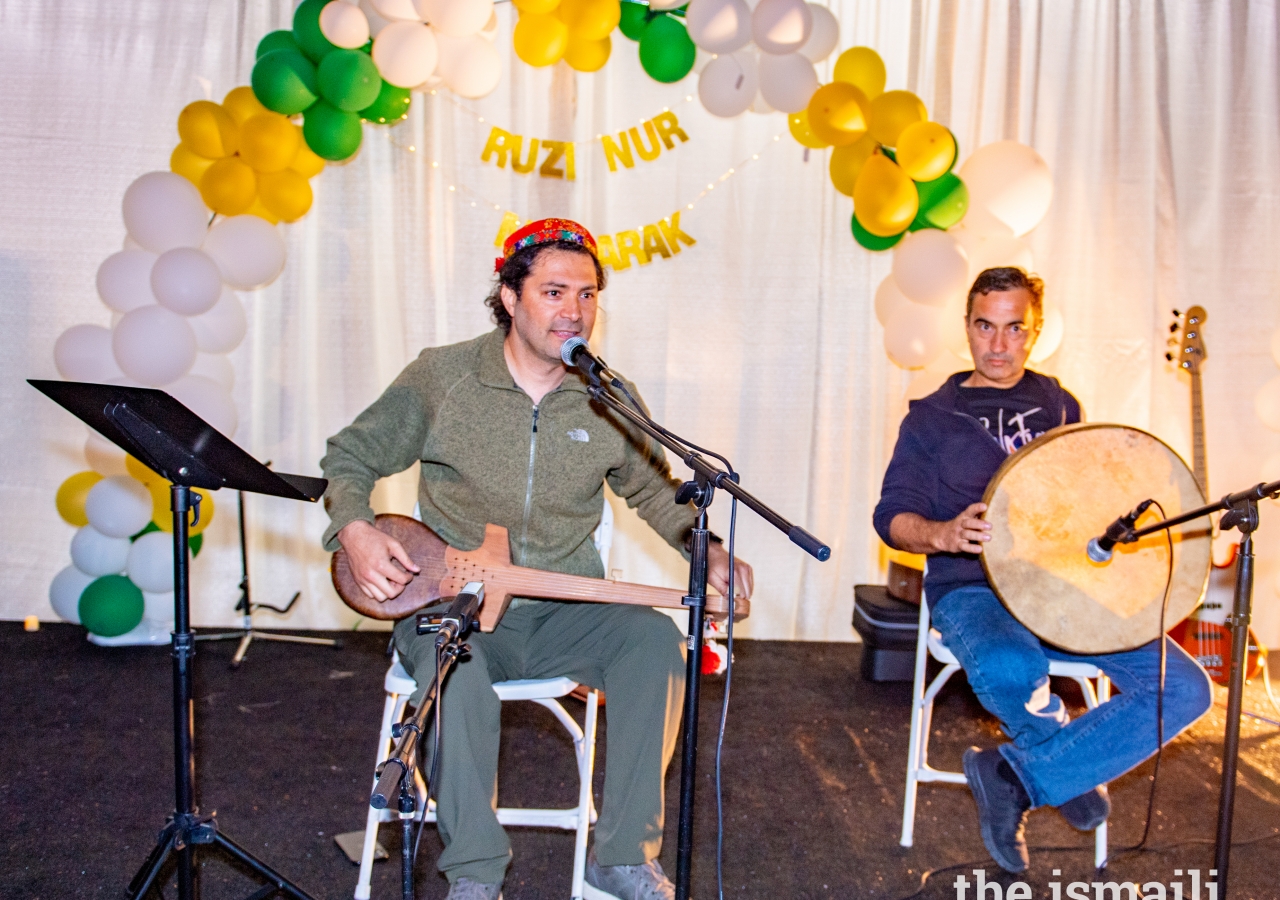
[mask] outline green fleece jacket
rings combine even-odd
[[[603,567],[591,539],[602,514],[604,481],[674,547],[680,548],[695,520],[694,508],[673,502],[678,483],[672,476],[661,447],[589,399],[584,378],[572,372],[536,406],[514,382],[503,356],[504,332],[498,329],[473,340],[423,351],[353,423],[328,440],[321,466],[329,484],[324,497],[331,523],[324,536],[326,550],[338,549],[337,532],[354,519],[373,520],[369,499],[376,480],[420,463],[419,496],[422,520],[451,546],[470,551],[482,544],[486,522],[508,529],[512,561],[518,565],[576,575],[603,577]]]

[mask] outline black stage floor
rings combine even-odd
[[[964,787],[923,785],[914,848],[899,847],[910,685],[864,683],[858,676],[860,645],[740,641],[725,751],[726,897],[904,897],[917,889],[922,871],[966,862],[1008,885],[984,856],[972,800]],[[0,623],[0,760],[0,898],[119,898],[172,807],[171,681],[168,648],[102,649],[87,643],[79,627],[52,624],[28,635],[18,623]],[[333,835],[363,828],[382,698],[386,634],[347,634],[343,650],[258,642],[239,671],[228,669],[234,643],[201,644],[196,666],[199,795],[204,809],[216,809],[222,830],[318,898],[351,898],[357,871],[334,844]],[[1164,758],[1150,843],[1157,851],[1114,859],[1101,881],[1148,883],[1185,883],[1185,900],[1195,900],[1186,870],[1211,868],[1225,693],[1214,711],[1168,749]],[[1280,726],[1246,717],[1235,827],[1236,841],[1231,873],[1231,898],[1280,897]],[[554,805],[573,801],[575,776],[567,738],[549,728],[549,714],[530,704],[507,705],[499,799],[506,805]],[[1037,897],[1071,896],[1069,881],[1093,882],[1091,836],[1074,832],[1050,809],[1032,815],[1028,837],[1033,845],[1079,848],[1035,852],[1025,880]],[[504,889],[508,900],[569,896],[573,837],[567,832],[512,829],[515,858]],[[711,678],[704,689],[693,894],[704,900],[715,896],[715,826],[712,764],[722,679]],[[994,746],[1001,737],[959,676],[938,699],[932,750],[934,764],[953,769],[968,745]],[[1113,783],[1112,847],[1133,844],[1143,830],[1151,763]],[[200,865],[205,900],[247,896],[254,882],[211,852]],[[399,897],[397,829],[384,826],[382,840],[393,859],[375,866],[373,897]],[[439,840],[430,830],[421,843],[418,898],[443,898],[448,886],[433,868]],[[667,836],[661,862],[674,872],[678,760],[669,773]],[[930,880],[923,897],[958,897],[953,871]],[[1245,708],[1274,719],[1259,686],[1250,687]]]

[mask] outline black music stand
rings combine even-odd
[[[128,887],[127,898],[138,900],[151,889],[169,855],[177,850],[177,883],[179,900],[195,900],[194,847],[200,844],[214,844],[269,883],[251,896],[259,900],[281,892],[298,900],[313,900],[310,896],[220,832],[213,813],[201,814],[195,802],[193,668],[196,641],[189,622],[189,582],[188,511],[199,520],[199,497],[190,488],[226,488],[313,502],[321,496],[328,482],[323,479],[272,472],[170,395],[160,390],[74,382],[30,380],[30,384],[171,482],[173,520],[175,627],[172,637],[175,771],[175,810],[160,833],[159,840]]]

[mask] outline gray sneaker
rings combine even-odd
[[[501,884],[489,884],[478,882],[466,877],[461,877],[451,885],[445,900],[502,900]]]
[[[674,900],[675,893],[674,886],[656,859],[641,865],[622,865],[605,867],[598,864],[593,849],[589,855],[586,864],[583,891],[584,900]]]

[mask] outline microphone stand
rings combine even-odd
[[[1238,552],[1233,610],[1226,622],[1232,633],[1231,664],[1215,852],[1215,865],[1220,898],[1226,900],[1233,819],[1234,798],[1237,776],[1242,697],[1252,602],[1254,557],[1252,535],[1259,525],[1259,500],[1280,496],[1280,480],[1267,484],[1259,484],[1246,490],[1226,495],[1220,500],[1136,530],[1130,528],[1118,539],[1117,543],[1132,543],[1146,536],[1221,511],[1225,512],[1218,523],[1222,532],[1235,527],[1243,535]]]
[[[674,500],[679,504],[693,503],[698,511],[690,542],[689,592],[682,601],[690,610],[689,616],[685,689],[682,730],[682,763],[675,888],[675,900],[688,900],[690,893],[695,778],[698,732],[698,709],[701,677],[709,539],[707,512],[717,487],[723,489],[788,536],[790,540],[820,561],[830,558],[830,548],[803,528],[790,522],[741,487],[733,476],[688,447],[676,437],[608,392],[596,374],[588,372],[588,391],[591,397],[620,415],[679,457],[694,473],[694,478],[681,486]]]

